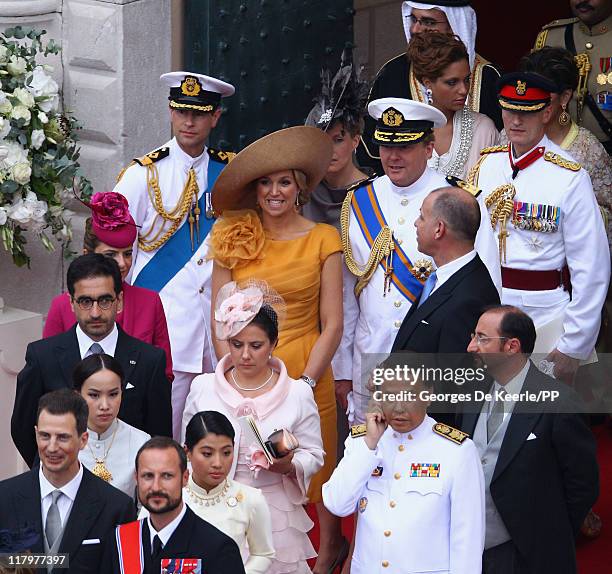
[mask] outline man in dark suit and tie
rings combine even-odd
[[[595,441],[584,417],[578,397],[571,388],[541,373],[529,359],[535,345],[536,333],[532,319],[516,307],[503,305],[489,309],[480,318],[467,351],[478,356],[495,382],[487,389],[490,396],[483,401],[465,405],[461,421],[462,430],[470,434],[480,454],[485,478],[486,527],[483,574],[540,574],[545,572],[576,574],[575,537],[586,515],[598,496],[598,470]],[[559,393],[554,400],[531,400],[526,396],[537,397],[541,390]]]
[[[197,516],[182,500],[182,489],[187,485],[189,476],[186,454],[179,444],[167,437],[153,437],[140,448],[135,460],[138,494],[140,502],[149,513],[147,517],[118,527],[116,531],[116,543],[107,547],[101,572],[112,574],[119,572],[142,572],[146,574],[159,574],[162,570],[162,563],[167,568],[182,562],[189,562],[192,567],[199,565],[201,572],[208,574],[244,574],[244,568],[239,549],[235,541],[207,522]]]
[[[171,387],[165,375],[165,351],[127,335],[115,322],[116,314],[122,310],[122,282],[118,265],[114,260],[99,254],[92,253],[77,258],[70,264],[67,274],[67,284],[77,321],[76,325],[64,333],[28,344],[26,355],[26,365],[18,375],[15,402],[11,422],[11,434],[16,447],[29,466],[33,464],[36,453],[36,443],[34,433],[36,406],[41,396],[50,391],[65,387],[72,388],[72,371],[78,362],[91,354],[103,352],[116,358],[124,369],[125,385],[119,417],[125,422],[150,434],[172,436]]]
[[[115,526],[134,519],[136,514],[134,503],[128,496],[90,473],[78,460],[79,451],[86,446],[88,438],[87,430],[88,410],[85,400],[72,390],[63,389],[46,394],[40,399],[36,421],[36,437],[40,465],[23,474],[0,482],[0,530],[29,531],[33,534],[28,550],[38,554],[68,554],[69,570],[48,568],[48,573],[98,574],[104,546],[113,538]]]
[[[487,269],[474,249],[474,244],[480,224],[480,208],[475,198],[465,190],[455,187],[433,190],[424,200],[418,217],[415,222],[418,250],[434,259],[437,269],[430,275],[418,300],[412,305],[399,330],[391,351],[410,351],[420,353],[465,353],[471,334],[484,307],[501,302],[499,296]]]

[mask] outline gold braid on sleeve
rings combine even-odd
[[[341,225],[341,237],[346,265],[350,272],[358,278],[355,288],[355,295],[358,297],[370,280],[380,262],[385,258],[385,278],[387,284],[387,279],[393,273],[392,260],[392,255],[394,250],[393,231],[386,225],[382,227],[375,239],[367,261],[364,265],[359,264],[354,258],[351,247],[349,234],[350,214],[351,204],[354,191],[349,191],[346,196],[341,209],[340,221]]]

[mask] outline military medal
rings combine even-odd
[[[359,512],[361,513],[365,512],[368,503],[368,499],[365,497],[361,497],[358,504]]]
[[[413,273],[419,281],[426,281],[429,277],[433,271],[433,266],[432,261],[428,259],[423,258],[415,261],[413,265]]]
[[[612,71],[610,71],[612,61],[612,57],[601,57],[600,60],[600,68],[601,72],[597,75],[597,83],[600,85],[604,85],[608,83],[612,84]]]

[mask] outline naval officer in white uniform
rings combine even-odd
[[[214,150],[206,146],[206,139],[221,117],[220,98],[234,95],[234,86],[213,78],[189,72],[171,72],[160,77],[170,90],[169,100],[170,116],[174,137],[162,147],[136,160],[121,174],[115,190],[127,197],[132,217],[140,227],[132,279],[134,284],[159,292],[167,318],[175,377],[172,388],[173,434],[179,439],[182,414],[191,382],[196,375],[214,370],[214,354],[210,338],[210,281],[213,263],[206,260],[207,248],[205,240],[213,221],[210,193],[217,176],[234,154]]]
[[[408,574],[426,572],[441,574],[480,574],[485,531],[484,477],[477,449],[466,433],[437,422],[426,414],[427,403],[420,399],[421,392],[428,392],[428,386],[419,380],[412,387],[409,381],[394,380],[377,387],[378,392],[396,394],[410,389],[415,395],[412,400],[403,401],[375,394],[380,409],[374,408],[366,416],[366,424],[354,426],[346,442],[344,457],[330,479],[323,487],[323,502],[332,514],[345,517],[357,511],[357,523],[355,545],[351,565],[351,574]],[[392,368],[399,363],[396,354],[383,363],[382,368]]]
[[[432,106],[410,100],[395,98],[382,98],[368,104],[368,113],[378,122],[373,138],[379,148],[385,175],[348,194],[343,205],[341,216],[342,240],[346,265],[344,280],[344,328],[342,341],[332,363],[335,381],[352,381],[355,401],[355,419],[363,423],[369,394],[366,386],[367,374],[380,358],[368,354],[389,353],[404,318],[434,268],[432,260],[418,251],[414,223],[418,216],[422,202],[431,191],[448,186],[450,182],[437,172],[427,167],[427,161],[431,156],[434,144],[433,128],[441,127],[447,122],[444,114]],[[488,269],[492,279],[501,292],[501,283],[496,243],[486,216],[486,210],[482,206],[480,227],[475,244],[475,248]]]
[[[510,144],[483,150],[481,159],[470,175],[470,182],[482,189],[481,199],[489,206],[491,223],[498,237],[503,286],[502,303],[518,307],[531,317],[538,331],[537,351],[548,353],[548,361],[554,364],[554,376],[567,382],[571,382],[581,360],[586,360],[592,354],[599,330],[601,313],[610,277],[610,258],[604,225],[588,174],[572,157],[545,136],[545,127],[552,113],[550,106],[551,95],[557,88],[547,79],[534,73],[511,73],[500,78],[498,98],[506,131]]]

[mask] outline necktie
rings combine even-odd
[[[428,278],[424,286],[418,306],[419,307],[425,302],[430,295],[434,288],[437,280],[437,276],[435,270]]]
[[[493,436],[503,421],[504,413],[504,405],[505,401],[503,399],[506,393],[504,389],[497,391],[499,399],[494,396],[495,399],[487,420],[487,442],[490,442]]]
[[[57,504],[58,499],[63,493],[57,489],[52,492],[52,502],[48,511],[45,524],[45,533],[49,547],[51,548],[60,534],[62,529],[60,513]]]
[[[161,553],[162,549],[162,544],[161,540],[158,535],[155,535],[153,541],[153,546],[152,557],[154,558],[158,558]]]
[[[96,343],[93,343],[90,347],[88,352],[88,356],[96,354],[102,354],[105,352],[104,351],[100,344]]]

